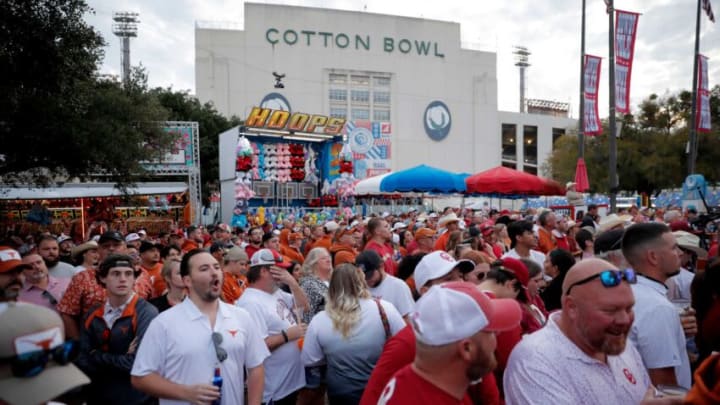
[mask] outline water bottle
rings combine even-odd
[[[216,367],[214,371],[214,376],[212,381],[212,385],[217,386],[221,394],[221,391],[223,383],[223,379],[220,373],[220,368]],[[212,405],[220,405],[221,403],[221,396],[212,402]]]

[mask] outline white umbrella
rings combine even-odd
[[[390,194],[394,193],[385,193],[380,191],[380,184],[383,178],[385,178],[393,172],[389,172],[384,174],[368,178],[358,181],[355,185],[355,195],[373,195]]]

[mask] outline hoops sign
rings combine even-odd
[[[277,130],[284,130],[296,132],[321,133],[332,135],[341,135],[347,119],[330,117],[322,115],[313,115],[297,112],[292,114],[288,111],[270,109],[270,108],[253,107],[250,113],[245,121],[245,125],[249,127],[262,128]]]

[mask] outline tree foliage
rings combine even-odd
[[[689,136],[687,123],[691,114],[691,92],[684,91],[677,94],[662,97],[652,94],[641,103],[636,115],[626,115],[617,120],[622,122],[621,136],[617,141],[617,170],[620,190],[650,194],[668,188],[679,187],[687,174],[687,163],[686,146]],[[714,183],[720,181],[720,140],[720,86],[715,86],[711,92],[711,108],[713,131],[707,134],[698,134],[699,145],[696,171],[704,175],[709,182]],[[605,193],[609,192],[608,161],[609,157],[608,134],[608,123],[604,120],[602,136],[585,138],[585,159],[591,191]],[[553,152],[544,165],[545,173],[558,180],[565,181],[574,178],[578,153],[578,142],[575,134],[569,134],[557,139]]]

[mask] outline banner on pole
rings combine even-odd
[[[585,135],[598,135],[602,133],[602,128],[600,122],[598,107],[598,95],[601,67],[601,58],[593,55],[585,55],[584,68],[583,88],[584,102],[584,126],[583,131]]]
[[[640,14],[620,10],[616,10],[615,45],[615,53],[616,57],[615,66],[615,100],[616,112],[630,114],[630,92],[631,76],[637,25],[638,19]]]
[[[710,97],[708,74],[708,58],[698,53],[698,74],[697,103],[698,107],[696,113],[695,123],[697,132],[701,132],[706,133],[711,131]]]

